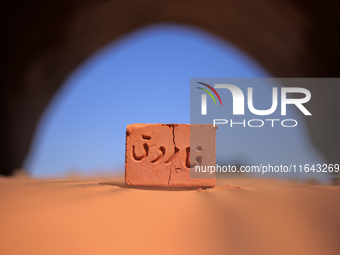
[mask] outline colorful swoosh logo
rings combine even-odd
[[[200,82],[196,82],[207,87],[212,91],[213,91],[218,98],[221,105],[222,107],[222,102],[220,97],[216,90],[214,88],[207,84]],[[197,88],[202,90],[206,92],[206,93],[210,95],[210,96],[213,100],[215,104],[216,105],[217,105],[216,101],[214,97],[211,92],[210,92],[206,89],[199,87],[197,87]]]

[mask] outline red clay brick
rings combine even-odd
[[[126,139],[125,181],[127,185],[146,186],[161,186],[184,187],[211,187],[215,186],[215,175],[208,174],[204,173],[199,175],[195,172],[195,166],[199,164],[215,166],[215,139],[216,129],[211,125],[198,125],[178,124],[135,124],[127,126]],[[193,148],[190,152],[190,130],[192,137],[191,143]],[[209,178],[190,178],[190,172],[192,177],[211,177]],[[190,153],[192,153],[191,158],[193,162],[190,166]]]

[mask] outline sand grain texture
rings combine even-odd
[[[188,254],[283,254],[316,255],[339,254],[340,250],[339,236],[340,232],[340,208],[339,204],[340,188],[328,186],[312,186],[280,181],[245,179],[218,179],[214,189],[172,189],[132,187],[124,186],[124,178],[102,179],[56,180],[24,180],[0,178],[0,254]]]

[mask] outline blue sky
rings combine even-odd
[[[190,123],[190,78],[201,77],[272,77],[269,73],[243,52],[234,46],[200,30],[188,27],[160,25],[141,29],[110,44],[95,53],[71,73],[45,112],[38,127],[31,152],[25,163],[25,167],[36,177],[65,175],[71,170],[76,170],[84,174],[94,174],[100,172],[124,172],[125,132],[127,124],[140,123]],[[295,134],[298,138],[292,146],[299,146],[304,157],[309,153],[310,157],[322,157],[311,148],[303,127]],[[249,149],[241,149],[234,143],[235,151],[242,151],[250,164],[260,157],[250,144]],[[240,157],[240,153],[233,156],[235,160]],[[261,151],[262,158],[266,151]]]

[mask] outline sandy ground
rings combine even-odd
[[[0,254],[196,254],[233,254],[268,254],[273,255],[286,254],[313,255],[340,254],[340,187],[328,186],[315,186],[284,181],[248,179],[217,179],[217,188],[204,190],[190,189],[186,190],[176,189],[166,190],[159,188],[150,189],[144,188],[130,188],[125,186],[123,178],[52,180],[27,180],[0,178]]]

